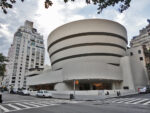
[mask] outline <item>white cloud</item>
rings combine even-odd
[[[46,51],[47,49],[47,38],[50,32],[61,25],[62,25],[69,22],[81,19],[83,19],[86,17],[78,14],[76,14],[76,10],[80,9],[86,6],[86,5],[82,0],[82,2],[78,0],[80,2],[75,2],[74,4],[70,3],[70,2],[66,4],[63,2],[55,1],[53,6],[48,9],[45,9],[43,6],[43,1],[41,0],[38,3],[38,10],[36,11],[36,15],[38,15],[34,17],[34,20],[35,24],[39,31],[40,32],[44,35],[44,39]],[[47,51],[46,52],[46,64],[48,63],[49,65],[49,59],[48,61],[49,57]]]
[[[0,37],[1,37],[5,38],[4,37],[9,41],[9,43],[13,41],[9,38],[13,36],[11,32],[9,31],[8,26],[10,25],[6,24],[1,24],[0,33]]]

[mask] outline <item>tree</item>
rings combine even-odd
[[[130,7],[130,4],[131,0],[85,0],[85,3],[90,4],[96,5],[98,6],[97,11],[98,14],[100,14],[103,10],[104,9],[110,6],[114,6],[113,7],[117,4],[119,5],[119,9],[118,9],[121,13]],[[0,6],[2,10],[5,14],[7,14],[7,10],[8,8],[12,8],[14,3],[16,3],[16,0],[0,0]],[[48,7],[53,5],[53,4],[52,0],[45,0],[45,4],[44,2],[45,8],[50,8]],[[64,0],[65,4],[66,3],[70,1],[74,2],[76,0]],[[25,0],[21,0],[22,2]]]
[[[0,53],[0,78],[2,76],[3,77],[6,70],[5,67],[6,63],[5,65],[6,58],[5,55],[4,57],[2,53]]]

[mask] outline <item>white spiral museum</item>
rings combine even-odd
[[[57,28],[49,34],[47,42],[49,55],[51,63],[52,70],[47,71],[40,75],[32,77],[29,77],[28,84],[33,88],[39,85],[49,85],[52,87],[49,89],[62,90],[73,90],[73,81],[76,80],[80,83],[75,87],[79,90],[97,90],[110,89],[108,90],[115,89],[135,89],[134,78],[136,75],[130,70],[136,70],[143,73],[143,68],[139,67],[135,69],[132,68],[130,56],[126,56],[127,42],[127,32],[124,26],[118,23],[109,20],[99,19],[84,19],[86,20],[81,20],[68,23]],[[144,84],[145,79],[142,83]],[[132,64],[137,64],[133,62]]]
[[[120,58],[125,55],[126,51],[127,41],[127,33],[125,28],[121,25],[115,22],[106,20],[96,19],[89,19],[85,20],[82,20],[69,23],[62,26],[56,29],[49,35],[48,40],[48,50],[50,57],[53,69],[55,70],[61,68],[63,68],[67,63],[67,65],[73,62],[75,63],[82,62],[92,61],[97,62],[103,62],[109,64],[119,65],[120,61]]]

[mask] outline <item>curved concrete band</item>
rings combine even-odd
[[[53,70],[56,70],[62,68],[67,64],[74,62],[98,61],[107,63],[108,64],[112,63],[113,64],[119,64],[120,62],[120,57],[124,56],[126,52],[127,38],[127,34],[126,30],[123,26],[118,23],[112,21],[100,19],[88,19],[86,20],[81,20],[69,23],[62,26],[56,29],[49,35],[48,40],[48,52],[49,52]]]

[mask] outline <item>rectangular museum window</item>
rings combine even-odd
[[[138,58],[141,60],[139,61],[143,61],[143,57]]]
[[[124,86],[123,89],[129,89],[129,87],[128,86]]]
[[[141,54],[141,50],[138,50],[138,53]]]
[[[130,56],[133,56],[133,52],[130,52]]]

